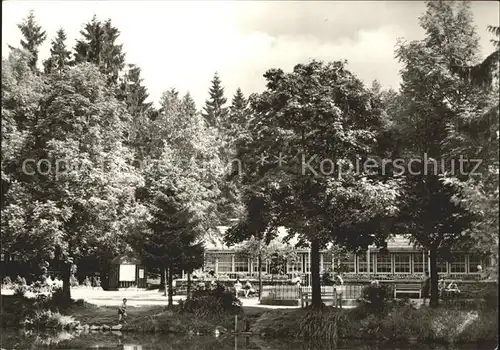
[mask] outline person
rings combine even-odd
[[[101,281],[100,277],[97,277],[96,280],[96,285],[97,289],[100,289],[101,287]]]
[[[457,284],[453,281],[452,280],[446,288],[447,294],[451,297],[457,297],[460,295],[460,291],[458,288]]]
[[[239,279],[240,278],[237,278],[235,283],[234,285],[235,293],[236,297],[237,297],[239,293],[242,289],[242,285]]]
[[[119,315],[118,321],[119,323],[123,320],[124,323],[126,323],[127,314],[126,311],[127,305],[126,307],[127,299],[123,297],[123,301],[118,310],[118,317]]]
[[[430,278],[429,273],[427,270],[424,275],[424,279],[422,289],[423,299],[423,303],[424,307],[426,303],[426,298],[427,300],[430,296]]]
[[[248,279],[247,278],[244,288],[245,297],[248,297],[250,293],[256,292],[255,291],[252,285]]]
[[[301,279],[299,275],[297,274],[295,274],[291,281],[292,283],[293,284],[297,286],[298,287],[302,286],[301,285]]]
[[[344,286],[344,282],[343,279],[339,273],[335,277],[334,281],[335,285],[334,287],[335,297],[335,307],[343,308],[342,307],[342,298]]]
[[[445,294],[446,284],[444,279],[440,279],[438,283],[438,291],[441,298],[445,297],[446,296]]]

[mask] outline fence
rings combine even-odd
[[[277,300],[292,300],[301,298],[301,293],[307,293],[310,295],[312,291],[312,287],[308,286],[304,287],[298,287],[294,285],[277,285],[273,286],[263,286],[262,298],[267,298]],[[360,297],[363,285],[344,285],[335,287],[333,286],[321,286],[321,294],[324,295],[333,293],[334,288],[340,288],[342,291],[342,299],[357,299]]]

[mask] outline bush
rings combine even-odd
[[[25,285],[20,284],[16,284],[14,288],[14,294],[15,296],[19,296],[24,297],[25,295],[28,290],[27,286]]]
[[[14,283],[17,285],[22,285],[26,286],[27,285],[26,280],[24,277],[20,277],[19,274],[16,278]]]
[[[38,310],[34,312],[33,316],[26,319],[24,323],[26,327],[32,328],[42,329],[46,328],[63,330],[64,329],[71,329],[75,327],[80,323],[73,318],[72,316],[63,315],[58,312],[53,312],[49,310]]]
[[[13,288],[13,284],[9,276],[6,276],[3,280],[3,286],[8,289],[12,289]]]
[[[219,285],[213,289],[200,289],[193,291],[191,299],[179,301],[180,309],[184,312],[194,313],[197,317],[205,317],[211,315],[221,315],[225,313],[239,313],[241,310],[241,301],[232,292],[227,290],[223,286]]]
[[[389,289],[390,287],[386,285],[372,285],[370,284],[362,289],[361,294],[360,300],[360,304],[369,312],[374,313],[382,313],[386,308],[391,295],[392,295]]]

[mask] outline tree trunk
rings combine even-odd
[[[166,284],[167,276],[167,270],[168,269],[164,268],[162,270],[162,278],[163,282],[164,296],[167,296],[167,282]]]
[[[173,281],[172,270],[173,269],[169,268],[167,270],[167,274],[168,292],[168,306],[170,306],[170,308],[173,304]]]
[[[189,300],[191,296],[191,283],[192,285],[191,278],[191,271],[188,271],[187,276],[187,299]]]
[[[311,241],[311,257],[310,261],[311,281],[312,288],[311,303],[313,308],[320,308],[322,305],[321,291],[320,268],[320,261],[319,242],[316,238]]]
[[[62,269],[62,273],[63,289],[62,291],[64,299],[65,300],[69,302],[71,299],[70,283],[71,269],[71,263],[64,263]]]
[[[160,271],[160,285],[159,289],[161,290],[162,288],[166,291],[166,282],[165,284],[166,278],[166,272],[164,268],[161,268]],[[163,294],[166,296],[166,292]]]
[[[262,289],[263,288],[262,283],[262,276],[261,272],[262,268],[262,255],[260,250],[259,249],[258,264],[258,277],[259,289],[258,296],[259,300],[261,299]]]
[[[430,307],[437,307],[439,304],[438,280],[437,261],[437,251],[431,247],[430,254],[430,301],[429,303]]]

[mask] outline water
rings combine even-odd
[[[135,350],[165,349],[170,350],[242,350],[246,349],[261,350],[287,350],[291,349],[304,350],[336,349],[351,350],[380,350],[384,349],[395,350],[423,350],[428,349],[439,350],[450,349],[473,350],[491,350],[495,348],[494,344],[479,346],[475,344],[448,347],[436,345],[408,344],[400,344],[356,342],[339,342],[337,346],[321,344],[309,344],[301,342],[282,340],[270,340],[257,337],[242,337],[222,336],[218,337],[208,336],[185,336],[114,332],[100,333],[73,333],[63,332],[55,333],[29,332],[22,330],[1,330],[1,349],[112,349]]]

